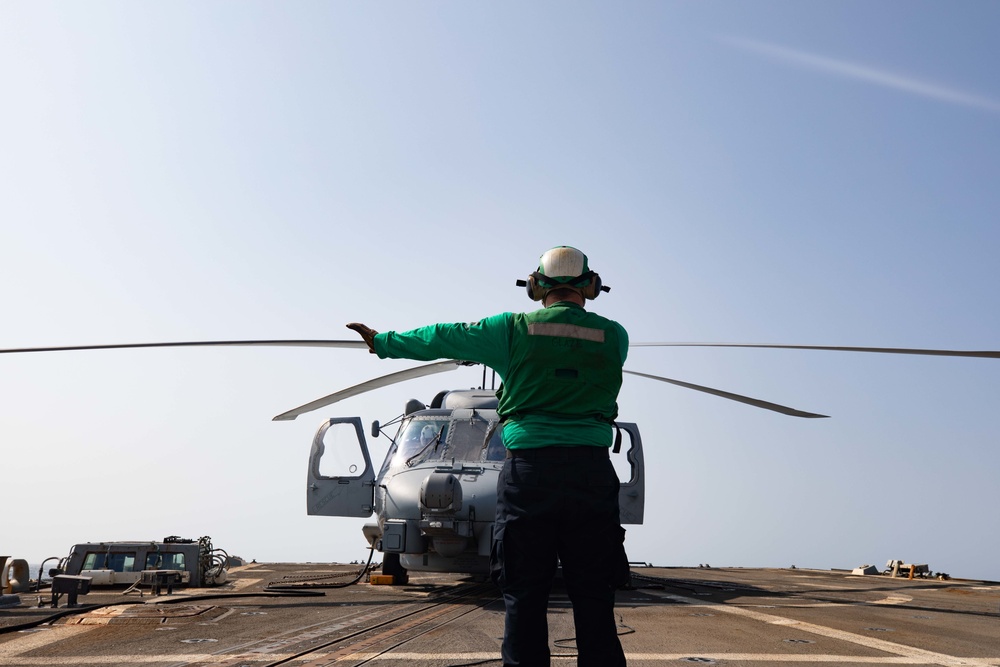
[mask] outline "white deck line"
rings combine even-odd
[[[931,664],[953,666],[994,667],[1000,664],[1000,656],[979,658],[953,656],[850,632],[736,606],[707,602],[703,600],[652,590],[644,592],[650,595],[669,599],[686,604],[708,608],[714,611],[747,618],[769,624],[793,627],[798,630],[824,636],[892,654],[905,661],[897,664]],[[859,657],[848,657],[847,662],[864,664],[878,659]],[[795,655],[796,659],[806,662],[814,660],[814,656],[806,655]],[[700,657],[713,657],[709,655]]]

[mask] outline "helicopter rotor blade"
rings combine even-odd
[[[689,389],[699,391],[756,407],[769,410],[790,416],[805,418],[826,418],[830,416],[806,412],[774,403],[704,386],[650,374],[627,370],[623,370],[624,373],[639,376],[664,382]]]
[[[629,347],[708,347],[809,350],[859,352],[892,354],[961,357],[992,358],[1000,358],[1000,351],[990,350],[958,350],[911,348],[896,348],[841,346],[794,345],[717,343],[668,342],[652,342],[648,343],[632,343]]]
[[[448,371],[453,370],[460,366],[469,363],[457,360],[445,360],[381,376],[339,391],[275,416],[272,421],[288,421],[293,420],[298,416],[366,392],[408,380]]]
[[[140,348],[181,347],[213,346],[217,347],[228,346],[262,346],[285,347],[315,347],[367,349],[367,345],[364,341],[356,340],[237,340],[235,341],[195,341],[144,343],[90,345],[0,349],[0,354],[9,354],[39,352],[51,352]]]
[[[316,347],[366,349],[367,345],[362,341],[352,340],[290,339],[266,340],[191,341],[89,345],[13,348],[0,349],[0,354],[118,349],[171,347],[226,346]],[[896,348],[845,346],[793,345],[724,343],[670,342],[639,342],[630,344],[630,347],[709,347],[837,351],[939,356],[990,358],[1000,358],[1000,351],[988,350],[958,350],[911,348]]]

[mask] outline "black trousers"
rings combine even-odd
[[[625,582],[629,570],[623,546],[624,532],[620,525],[618,497],[619,481],[604,447],[554,447],[509,454],[498,480],[496,519],[491,564],[492,575],[504,597],[506,612],[502,655],[504,667],[550,667],[546,612],[557,562],[561,562],[567,591],[572,603],[578,653],[578,667],[618,667],[627,664],[618,636],[614,612],[614,590]]]

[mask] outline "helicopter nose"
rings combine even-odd
[[[459,520],[456,515],[462,507],[462,486],[460,480],[453,474],[446,472],[433,472],[422,481],[420,496],[421,512],[422,519],[420,525],[422,533],[429,539],[435,552],[445,557],[454,557],[460,555],[468,546],[471,529],[467,522]]]

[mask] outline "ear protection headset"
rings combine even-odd
[[[597,298],[601,292],[610,292],[610,287],[603,285],[600,277],[597,273],[590,271],[565,281],[566,282],[555,280],[537,271],[530,274],[527,280],[517,280],[515,284],[526,288],[527,296],[533,301],[541,301],[548,292],[553,289],[563,287],[575,289],[586,299],[593,300]]]
[[[589,269],[587,256],[577,249],[569,246],[559,246],[549,250],[540,257],[538,269],[530,275],[526,281],[518,280],[516,285],[525,287],[528,297],[534,301],[541,301],[552,289],[567,288],[576,291],[586,299],[594,300],[603,291],[610,291],[610,288],[603,286],[599,275]],[[555,275],[551,277],[545,273]]]

